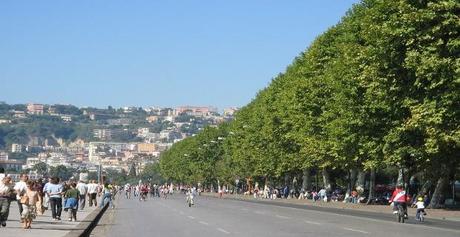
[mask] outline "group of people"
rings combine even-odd
[[[87,182],[81,180],[77,182],[72,179],[64,182],[57,177],[53,177],[46,179],[30,180],[27,174],[21,174],[19,181],[14,183],[11,177],[3,175],[0,178],[0,227],[6,227],[10,209],[11,202],[17,201],[22,224],[24,229],[30,229],[33,220],[39,215],[43,215],[45,211],[50,209],[53,221],[61,221],[62,210],[68,211],[68,221],[77,221],[77,211],[85,208],[87,198],[90,206],[97,207],[97,197],[102,196],[101,202],[99,207],[103,207],[107,201],[111,207],[114,208],[112,201],[116,193],[117,188],[109,184],[100,185],[94,180]]]
[[[166,198],[168,194],[173,194],[174,190],[173,186],[171,185],[161,185],[145,183],[140,182],[140,183],[136,185],[132,185],[128,183],[126,184],[122,190],[126,193],[125,194],[126,199],[131,199],[132,196],[139,199],[139,201],[146,201],[146,200],[150,193],[150,198],[157,197],[162,197]]]

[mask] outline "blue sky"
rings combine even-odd
[[[99,107],[114,106],[143,106],[212,105],[220,108],[245,105],[279,73],[283,71],[301,51],[305,50],[315,37],[337,22],[357,0],[241,1],[234,0],[194,1],[190,0],[178,1],[101,1],[35,1],[7,0],[0,3],[0,100],[9,103],[37,102],[51,104],[57,103]]]

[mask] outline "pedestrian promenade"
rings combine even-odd
[[[332,202],[314,201],[307,199],[300,199],[302,200],[294,199],[263,199],[259,198],[255,199],[252,195],[246,195],[224,194],[223,198],[250,200],[256,200],[264,202],[276,202],[293,204],[314,206],[319,207],[341,209],[348,209],[360,211],[379,213],[383,213],[387,214],[392,212],[392,207],[388,205],[375,205],[357,204],[338,202]],[[456,221],[460,222],[460,210],[436,209],[426,209],[428,214],[427,218],[430,218],[443,220]],[[410,216],[415,216],[415,209],[409,207],[408,212]],[[216,193],[203,193],[201,195],[213,196],[217,198],[220,196]]]
[[[44,237],[58,237],[70,235],[70,231],[83,232],[91,221],[94,216],[90,214],[98,211],[101,209],[94,207],[85,207],[85,209],[81,211],[79,210],[77,214],[77,222],[70,222],[67,217],[68,213],[64,211],[62,212],[61,221],[53,221],[51,215],[51,210],[45,211],[44,215],[37,215],[37,217],[32,224],[32,229],[24,230],[20,221],[20,217],[17,202],[12,202],[11,204],[9,216],[6,228],[0,227],[0,237],[35,237],[39,236]]]

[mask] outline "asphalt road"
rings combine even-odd
[[[185,196],[181,194],[174,194],[174,196],[167,199],[149,199],[145,202],[140,202],[135,199],[127,200],[121,197],[117,202],[117,207],[106,214],[101,222],[105,230],[101,231],[101,226],[95,229],[94,236],[134,236],[138,237],[147,236],[248,236],[252,237],[257,236],[271,237],[288,236],[351,236],[355,237],[364,236],[381,237],[397,236],[406,237],[411,236],[426,237],[460,236],[460,225],[449,226],[441,225],[434,220],[430,220],[428,215],[425,223],[418,223],[414,221],[404,224],[400,224],[384,215],[380,218],[376,216],[365,216],[351,212],[341,211],[337,213],[329,211],[313,210],[299,208],[233,200],[226,200],[201,196],[196,198],[196,205],[190,208],[186,205]]]

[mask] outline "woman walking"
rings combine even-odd
[[[111,208],[113,209],[114,207],[112,200],[112,186],[110,184],[106,183],[105,183],[102,190],[103,196],[101,202],[100,208],[103,208],[106,202],[106,200],[108,201]]]
[[[30,229],[31,227],[32,222],[36,217],[37,212],[36,205],[38,201],[38,192],[34,190],[34,186],[35,182],[31,180],[27,181],[25,194],[22,196],[21,201],[22,206],[23,210],[21,217],[22,217],[24,221],[23,228],[26,229]]]
[[[77,184],[75,183],[71,183],[69,188],[65,193],[65,199],[66,197],[65,206],[65,210],[67,210],[69,214],[69,221],[77,221],[77,216],[76,218],[78,208],[79,200],[80,193],[78,189],[76,189]]]
[[[38,192],[38,201],[36,205],[37,210],[37,214],[42,215],[44,214],[44,210],[45,210],[43,203],[44,197],[43,187],[43,183],[42,179],[37,179],[39,180],[35,181],[34,188],[34,190]]]

